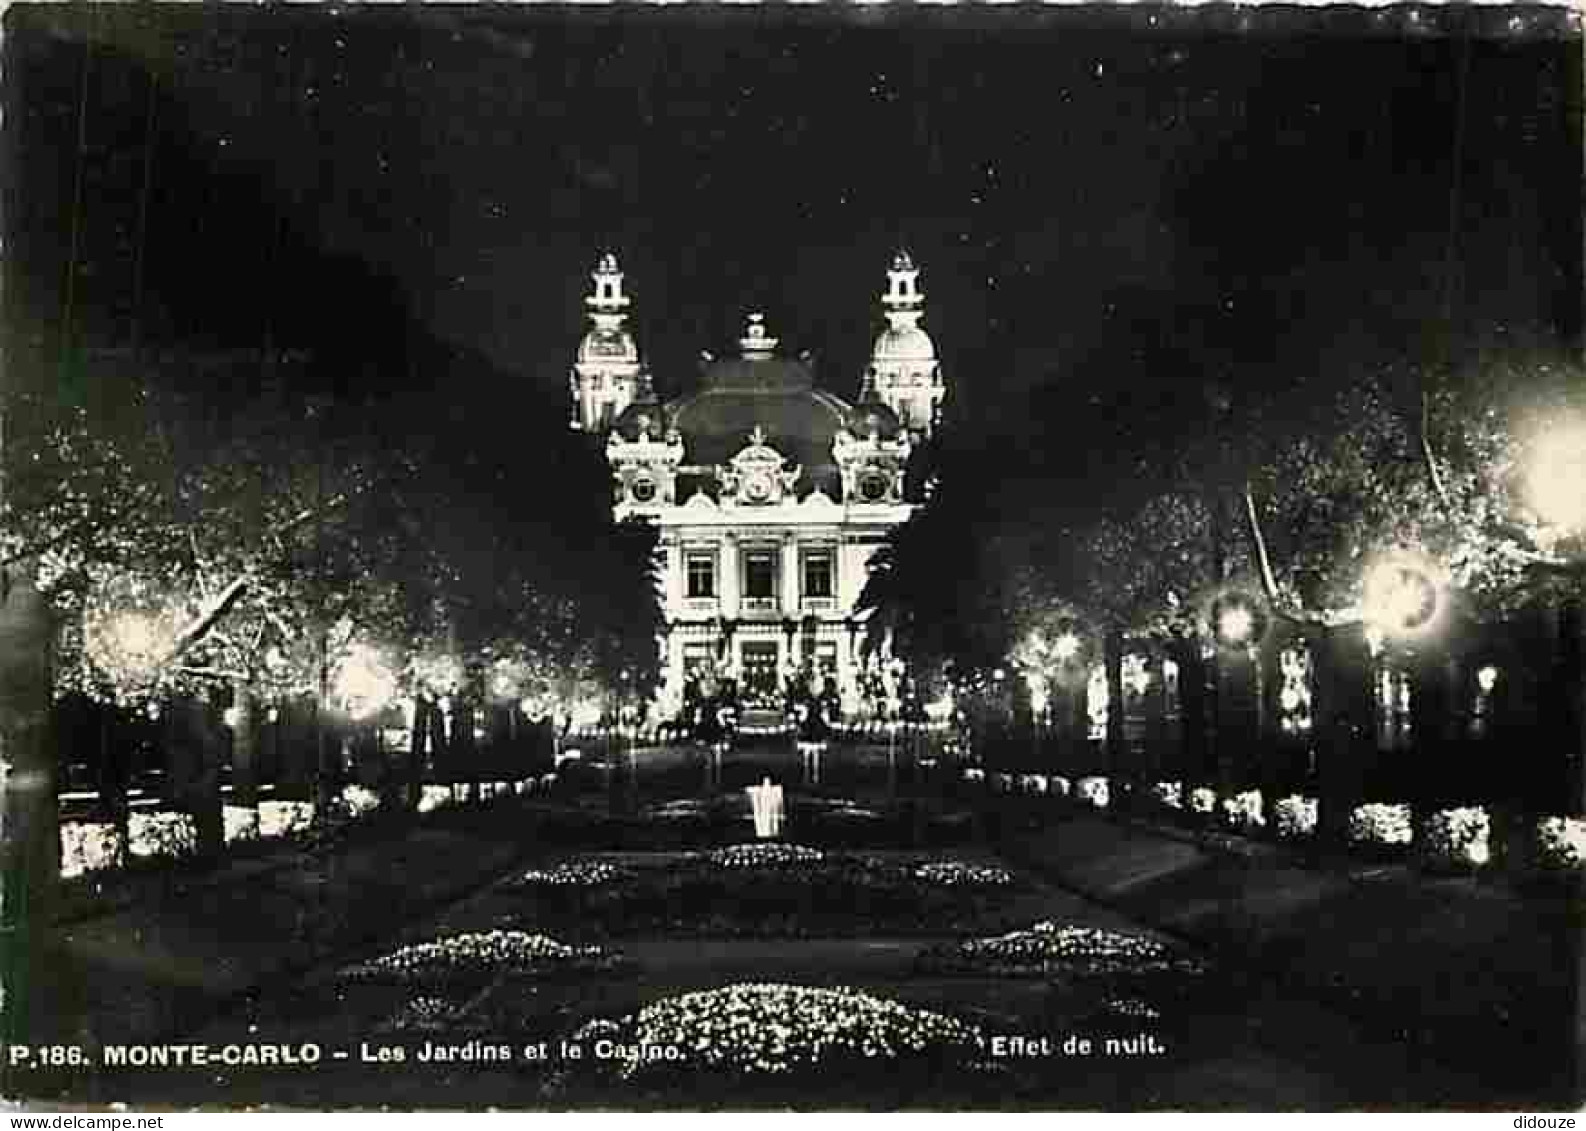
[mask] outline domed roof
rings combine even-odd
[[[697,466],[726,464],[747,445],[758,427],[766,443],[803,471],[796,490],[802,496],[816,485],[835,498],[841,493],[841,479],[831,450],[838,432],[846,428],[858,435],[866,434],[873,423],[878,435],[892,439],[898,431],[897,417],[884,405],[867,403],[854,409],[839,397],[814,386],[813,371],[804,363],[769,356],[718,361],[706,367],[702,389],[667,406],[671,422],[684,437],[686,463]]]
[[[638,347],[632,335],[624,329],[610,329],[598,328],[587,333],[579,347],[576,358],[579,363],[635,364],[639,362]]]
[[[832,464],[831,443],[848,418],[849,407],[836,396],[815,388],[809,367],[797,362],[770,358],[716,362],[706,369],[704,388],[672,405],[672,421],[687,443],[687,460],[694,464],[724,464],[748,443],[748,437],[757,427],[763,430],[767,443],[794,463],[809,469]]]
[[[873,362],[910,362],[933,363],[937,360],[934,344],[928,334],[918,326],[888,327],[876,340],[872,354]]]

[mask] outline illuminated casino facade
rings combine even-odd
[[[630,301],[616,257],[601,257],[586,304],[593,325],[581,343],[571,377],[572,427],[603,439],[613,481],[615,517],[643,515],[659,526],[665,616],[663,712],[679,703],[687,673],[707,665],[736,678],[749,698],[774,696],[783,678],[806,664],[834,677],[848,709],[856,702],[862,627],[854,615],[869,559],[890,528],[904,521],[918,504],[908,470],[911,453],[938,427],[946,388],[933,341],[919,325],[924,310],[918,270],[906,253],[896,255],[880,300],[885,321],[851,402],[818,385],[808,361],[782,357],[762,314],[749,314],[737,358],[708,361],[695,392],[662,402],[626,322]]]

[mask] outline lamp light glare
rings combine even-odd
[[[1577,422],[1566,426],[1555,426],[1543,434],[1534,445],[1528,463],[1527,492],[1530,504],[1544,523],[1577,532],[1586,527],[1586,490],[1581,489],[1586,480],[1586,423]]]
[[[1435,617],[1438,607],[1438,588],[1426,573],[1412,565],[1401,562],[1389,562],[1375,567],[1366,578],[1363,606],[1365,620],[1387,632],[1411,632],[1424,627]]]
[[[1065,632],[1058,636],[1053,645],[1053,653],[1060,662],[1067,662],[1073,659],[1079,652],[1081,643],[1079,638],[1074,632]]]
[[[377,651],[367,645],[359,644],[353,647],[338,669],[333,686],[334,696],[354,719],[366,718],[384,709],[397,695],[397,681],[395,675],[383,661]]]
[[[1477,673],[1477,680],[1478,686],[1483,694],[1491,694],[1498,680],[1499,672],[1497,666],[1487,665],[1479,669]]]
[[[1235,605],[1220,610],[1216,627],[1217,636],[1224,644],[1236,646],[1248,643],[1254,631],[1254,619],[1250,609],[1241,605]]]

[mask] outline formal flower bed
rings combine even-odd
[[[1011,886],[1015,881],[1012,873],[1001,867],[968,863],[960,861],[932,861],[916,865],[912,873],[915,878],[932,884],[944,886],[994,887]]]
[[[385,956],[344,968],[341,975],[348,981],[417,983],[448,982],[458,978],[490,976],[503,972],[522,973],[610,969],[615,957],[598,946],[574,947],[539,933],[500,929],[487,932],[462,933],[403,947]]]
[[[825,859],[825,853],[817,848],[801,845],[776,842],[756,842],[733,845],[710,851],[705,858],[712,866],[727,869],[754,869],[794,867],[817,863]]]
[[[826,1082],[848,1078],[844,1086],[852,1086],[854,1071],[898,1071],[899,1062],[911,1062],[935,1074],[972,1070],[982,1056],[983,1036],[977,1027],[951,1016],[849,988],[826,988],[774,983],[741,983],[665,998],[617,1020],[597,1020],[582,1027],[572,1037],[584,1047],[632,1049],[632,1054],[607,1061],[610,1071],[623,1080],[658,1083],[703,1076],[727,1082],[756,1077],[811,1077],[819,1073]]]
[[[537,869],[528,871],[517,877],[515,883],[521,886],[589,888],[621,882],[633,877],[632,871],[606,861],[596,860],[574,860],[561,862],[549,869]]]
[[[523,921],[539,928],[611,936],[669,934],[745,937],[795,937],[884,933],[921,934],[999,926],[1010,920],[1002,907],[1025,894],[1015,874],[1002,867],[954,860],[889,860],[798,845],[769,842],[730,846],[616,874],[594,861],[572,861],[546,872],[540,881],[513,885],[524,902]]]
[[[1198,960],[1181,956],[1163,942],[1141,935],[1093,927],[1065,926],[1045,920],[1027,929],[994,936],[966,940],[931,952],[929,965],[935,968],[1013,976],[1043,975],[1057,973],[1089,977],[1165,973],[1200,975],[1206,967]]]
[[[409,1001],[379,1027],[382,1031],[394,1034],[430,1034],[441,1033],[456,1034],[466,1023],[466,1014],[463,1004],[448,998],[420,993]]]

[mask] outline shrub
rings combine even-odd
[[[1247,790],[1232,797],[1224,799],[1221,804],[1225,821],[1234,828],[1241,831],[1248,831],[1264,827],[1266,822],[1263,812],[1263,797],[1259,790]]]
[[[130,815],[129,824],[130,845],[132,854],[139,857],[163,856],[168,857],[180,857],[196,852],[197,846],[196,826],[191,816],[183,813],[162,811],[153,813],[134,812]]]
[[[276,837],[289,835],[306,830],[312,825],[314,817],[312,804],[307,802],[283,801],[266,801],[259,804],[259,835],[263,837]]]
[[[1274,804],[1274,816],[1277,835],[1285,839],[1297,839],[1315,835],[1318,818],[1318,805],[1316,799],[1303,797],[1299,795],[1289,795]]]
[[[1440,811],[1430,816],[1425,829],[1425,841],[1423,848],[1429,863],[1465,867],[1486,865],[1490,859],[1490,822],[1487,811],[1475,806]]]
[[[1413,823],[1410,806],[1402,804],[1369,803],[1357,807],[1350,815],[1348,826],[1348,837],[1351,843],[1381,846],[1409,845],[1413,840]]]
[[[1110,802],[1110,791],[1108,778],[1101,776],[1090,776],[1081,779],[1076,783],[1075,790],[1077,797],[1099,811],[1107,808]]]
[[[226,805],[223,809],[224,835],[225,842],[229,844],[240,841],[250,841],[258,839],[260,835],[260,813],[255,807]]]
[[[68,822],[60,826],[61,858],[61,876],[65,878],[121,866],[124,862],[124,846],[113,824],[98,822]]]
[[[1537,862],[1542,868],[1550,870],[1586,870],[1586,819],[1559,816],[1546,818],[1539,822],[1537,828]]]

